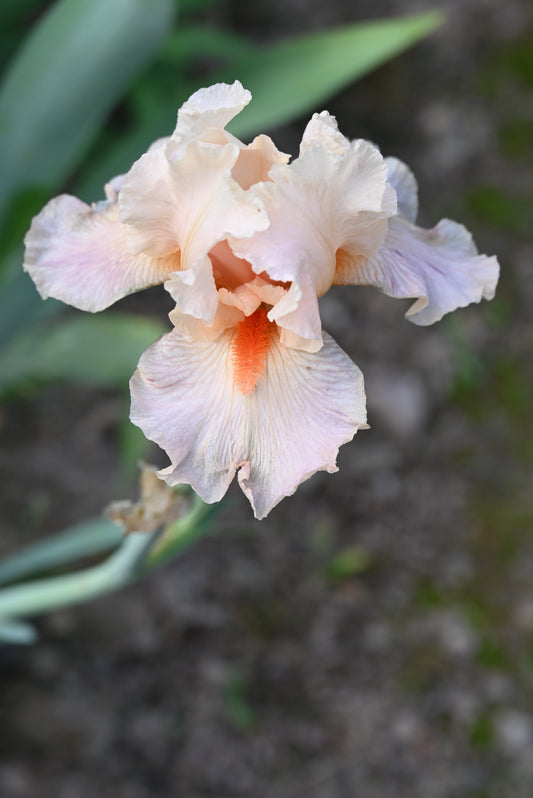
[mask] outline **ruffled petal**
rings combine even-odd
[[[307,151],[317,142],[324,144],[331,150],[341,155],[350,149],[350,141],[339,131],[336,119],[326,111],[314,114],[305,129],[300,146],[300,155]]]
[[[351,278],[345,282],[375,285],[388,295],[395,297],[418,298],[405,315],[416,324],[428,325],[440,320],[445,313],[483,299],[493,299],[499,274],[499,266],[496,258],[478,254],[470,234],[465,227],[455,222],[444,219],[432,230],[424,230],[397,216],[391,221],[386,241],[376,256],[360,263],[357,272],[346,270]]]
[[[208,256],[200,257],[189,269],[174,272],[164,284],[165,289],[170,293],[180,311],[209,324],[213,322],[218,303],[217,289],[213,275],[212,264]]]
[[[269,312],[269,319],[276,322],[281,329],[282,343],[286,346],[311,352],[317,352],[323,344],[321,323],[318,299],[310,275],[303,273],[299,281],[293,282],[288,290],[275,304]]]
[[[396,158],[392,157],[385,158],[388,169],[388,181],[396,191],[397,201],[398,215],[402,216],[411,222],[415,222],[418,214],[418,188],[416,178],[409,168],[403,162]]]
[[[232,176],[243,189],[247,189],[255,183],[268,180],[271,167],[277,163],[286,164],[290,159],[290,155],[283,153],[277,149],[270,137],[265,135],[259,135],[247,146],[242,147],[232,172]]]
[[[287,322],[286,311],[274,310],[271,317],[305,339],[308,334],[309,323],[308,308],[300,308],[300,297],[308,297],[308,286],[318,296],[326,292],[334,281],[337,251],[341,250],[352,259],[373,255],[384,240],[388,218],[397,211],[394,190],[386,182],[387,166],[376,148],[364,141],[354,142],[344,154],[339,154],[322,141],[317,140],[291,165],[274,165],[270,171],[271,181],[250,188],[262,199],[270,220],[270,226],[246,241],[230,241],[233,251],[240,257],[249,260],[257,273],[265,272],[271,279],[282,282],[293,282],[296,307],[291,309],[290,326]],[[317,337],[317,317],[312,324],[312,335]]]
[[[164,147],[154,148],[139,159],[125,178],[119,198],[121,220],[126,224],[129,245],[133,252],[145,251],[153,255],[165,255],[181,251],[181,269],[189,268],[218,242],[231,235],[246,238],[269,224],[260,199],[244,191],[231,177],[231,170],[239,154],[239,148],[234,143],[220,146],[194,141],[188,144],[182,158],[177,161],[168,161]]]
[[[177,137],[190,138],[198,138],[209,129],[223,129],[250,101],[252,97],[251,93],[243,87],[237,79],[233,84],[220,83],[198,90],[183,104],[178,113],[177,125],[173,135]]]
[[[363,380],[360,371],[328,335],[324,333],[324,347],[315,354],[285,348],[274,331],[262,375],[253,391],[245,394],[235,387],[232,369],[232,345],[235,330],[226,331],[215,341],[194,341],[183,329],[177,327],[145,352],[131,381],[132,407],[131,418],[147,436],[165,449],[172,464],[160,473],[170,485],[186,482],[208,503],[222,499],[237,470],[240,485],[252,504],[257,518],[262,518],[285,496],[292,494],[300,483],[319,470],[336,471],[336,456],[340,445],[350,440],[366,420]]]
[[[124,227],[119,220],[116,198],[123,178],[118,177],[105,187],[108,201],[91,206],[72,196],[62,195],[50,201],[34,219],[25,239],[26,250],[24,268],[30,274],[43,298],[54,297],[85,311],[95,312],[104,309],[126,295],[138,290],[164,281],[177,265],[174,258],[156,258],[145,255],[133,255],[128,249]]]

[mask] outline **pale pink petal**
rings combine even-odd
[[[230,328],[235,328],[236,325],[243,320],[243,311],[234,305],[226,304],[223,301],[219,301],[212,323],[208,324],[204,321],[191,315],[181,312],[178,307],[169,313],[169,317],[173,325],[183,331],[188,338],[198,341],[213,341],[219,337],[221,333]]]
[[[200,258],[188,269],[173,272],[165,283],[164,286],[175,301],[180,311],[209,324],[213,321],[217,309],[218,301],[217,289],[213,275],[212,264],[208,256],[204,255]]]
[[[319,470],[336,471],[336,457],[339,446],[351,439],[359,427],[365,426],[366,416],[362,375],[359,370],[326,333],[321,351],[313,354],[283,347],[276,336],[271,343],[263,374],[253,391],[244,395],[234,385],[231,364],[232,331],[225,332],[215,341],[193,341],[182,329],[174,329],[146,351],[131,382],[132,404],[131,418],[147,436],[165,449],[172,464],[161,472],[169,484],[188,483],[208,503],[222,499],[237,470],[241,486],[252,504],[256,517],[262,518],[285,496],[292,494],[300,483]]]
[[[222,129],[251,101],[251,93],[243,87],[239,81],[235,81],[232,85],[220,83],[198,90],[183,104],[178,113],[177,125],[173,135],[177,137],[198,138],[206,131],[210,129]]]
[[[274,165],[269,172],[272,181],[259,184],[249,189],[262,199],[270,220],[270,226],[245,241],[231,241],[232,249],[238,256],[249,260],[257,274],[264,272],[273,280],[294,283],[292,297],[297,303],[289,310],[276,308],[270,316],[305,339],[309,333],[319,341],[318,316],[309,321],[308,308],[300,308],[301,297],[307,297],[310,289],[318,297],[328,290],[335,277],[337,251],[341,250],[352,258],[367,257],[375,253],[385,238],[388,218],[396,211],[394,190],[386,183],[387,167],[378,150],[364,141],[355,141],[343,155],[317,140],[291,165]],[[287,296],[282,302],[290,302]]]
[[[171,294],[180,310],[210,324],[213,322],[221,290],[225,291],[228,296],[235,291],[239,291],[239,302],[236,296],[229,302],[239,307],[246,313],[243,302],[249,304],[250,298],[255,307],[248,312],[253,312],[261,301],[269,302],[273,292],[265,293],[258,300],[257,293],[251,294],[258,279],[247,262],[235,257],[226,240],[216,243],[209,253],[201,258],[188,269],[173,273],[165,285],[166,290]],[[282,289],[274,292],[277,297],[284,293]],[[217,286],[221,287],[217,295]]]
[[[241,149],[238,158],[232,171],[232,176],[243,189],[247,189],[255,183],[268,180],[271,167],[276,163],[288,163],[290,156],[279,151],[275,146],[271,138],[265,135],[260,135],[255,138],[251,144]]]
[[[309,274],[304,272],[299,281],[293,282],[288,290],[275,304],[268,314],[270,320],[275,322],[281,327],[282,343],[286,346],[316,353],[321,347],[323,342],[319,307],[316,292]]]
[[[354,281],[354,272],[349,282],[375,285],[388,295],[395,297],[418,297],[416,301],[407,312],[407,317],[416,324],[429,325],[440,319],[445,313],[474,302],[493,298],[499,273],[498,259],[478,254],[470,234],[461,224],[445,219],[431,230],[424,230],[397,216],[391,221],[386,241],[376,256],[361,263]]]
[[[418,188],[416,180],[412,172],[403,162],[396,158],[387,156],[386,161],[388,169],[388,181],[396,191],[398,211],[398,215],[402,216],[412,222],[415,222],[418,214]]]
[[[180,269],[187,269],[208,253],[215,244],[230,235],[245,238],[269,225],[260,199],[241,189],[231,176],[231,170],[239,154],[239,147],[233,143],[221,146],[194,141],[188,144],[181,159],[177,161],[168,161],[164,147],[155,148],[141,157],[126,176],[119,197],[121,219],[126,225],[129,245],[133,252],[144,251],[152,255],[166,256],[179,250],[181,254]]]
[[[122,178],[116,178],[106,187],[107,201],[90,206],[72,196],[62,195],[50,201],[34,219],[25,239],[26,250],[24,269],[29,272],[43,298],[54,297],[83,310],[94,312],[104,309],[129,293],[164,281],[177,265],[174,258],[154,258],[147,255],[133,255],[128,249],[124,227],[119,220],[116,199]]]
[[[300,154],[302,154],[317,142],[321,142],[333,151],[341,155],[350,149],[350,141],[339,131],[336,119],[326,111],[314,114],[305,129],[300,146]]]

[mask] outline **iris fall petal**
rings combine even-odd
[[[252,504],[256,517],[262,518],[285,496],[292,494],[300,483],[319,470],[336,471],[336,456],[340,445],[350,440],[366,420],[362,373],[326,333],[321,351],[313,354],[284,347],[280,342],[278,332],[272,324],[272,335],[262,374],[253,390],[244,394],[235,383],[232,348],[235,330],[228,330],[215,341],[196,341],[178,327],[146,351],[131,382],[132,406],[131,418],[147,436],[164,448],[172,464],[161,472],[169,484],[189,483],[207,503],[221,500],[237,471],[240,485]]]
[[[151,257],[143,254],[133,255],[128,248],[124,228],[119,221],[115,187],[118,183],[114,181],[107,190],[112,199],[90,206],[73,196],[62,195],[50,201],[34,219],[25,240],[26,249],[24,269],[29,272],[43,298],[54,297],[85,311],[95,312],[106,308],[125,295],[165,280],[174,267],[174,260],[162,257]]]

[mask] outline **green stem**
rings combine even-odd
[[[139,563],[157,536],[157,532],[152,534],[140,533],[131,533],[123,542],[119,549],[104,562],[96,566],[74,573],[14,586],[0,591],[0,620],[38,614],[91,599],[124,585],[135,577]]]

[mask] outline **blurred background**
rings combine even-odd
[[[2,127],[19,131],[4,151],[0,208],[3,266],[0,368],[0,554],[5,555],[79,521],[96,516],[110,500],[135,496],[138,456],[163,466],[164,454],[146,446],[127,421],[127,380],[142,349],[166,328],[170,301],[161,287],[123,300],[109,317],[91,317],[41,300],[20,273],[22,237],[33,214],[62,189],[89,201],[100,199],[103,183],[130,165],[154,138],[172,132],[178,106],[196,87],[226,73],[252,88],[267,83],[271,96],[241,135],[269,132],[280,149],[295,155],[310,111],[329,109],[345,136],[368,138],[411,166],[420,183],[420,224],[431,228],[442,216],[460,220],[471,230],[481,252],[499,256],[503,272],[495,301],[459,311],[431,328],[419,328],[402,319],[409,303],[387,298],[370,288],[332,289],[322,300],[323,323],[366,375],[370,427],[340,450],[337,475],[317,474],[261,522],[253,520],[247,500],[234,485],[210,533],[179,559],[145,581],[117,594],[37,619],[40,640],[33,646],[1,647],[1,798],[241,798],[398,798],[529,798],[533,793],[533,370],[533,238],[533,8],[528,0],[328,0],[195,0],[141,3],[143,15],[115,28],[110,11],[80,30],[66,10],[63,20],[73,52],[82,53],[101,82],[75,82],[60,62],[48,88],[10,65],[51,3],[20,0],[1,5],[0,57],[5,68]],[[446,13],[437,32],[363,76],[335,66],[321,96],[291,87],[282,51],[265,52],[292,37],[434,8]],[[34,78],[51,55],[49,38],[33,57]],[[295,113],[275,116],[278,90],[281,107],[290,88]],[[108,352],[109,328],[117,346]],[[316,51],[328,54],[326,39]]]

